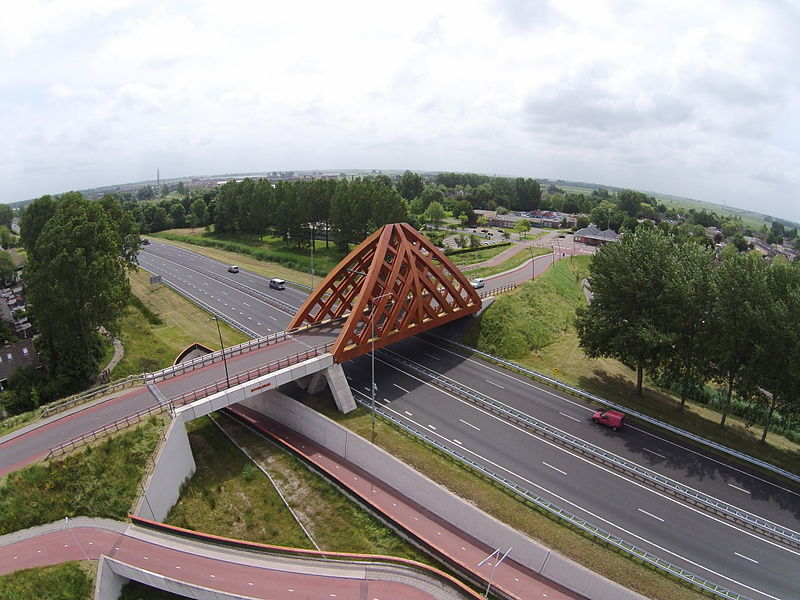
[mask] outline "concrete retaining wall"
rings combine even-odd
[[[413,500],[475,538],[494,548],[512,548],[514,560],[566,587],[595,600],[642,600],[643,597],[612,582],[559,555],[473,506],[379,448],[313,410],[274,390],[248,399],[243,404],[268,416],[341,456],[400,491]]]
[[[168,427],[164,440],[155,458],[155,468],[146,482],[144,493],[140,499],[133,513],[138,516],[157,521],[163,521],[171,508],[179,498],[180,487],[194,472],[196,467],[189,443],[183,419],[174,418]]]

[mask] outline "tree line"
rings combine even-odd
[[[636,393],[641,395],[644,371],[677,381],[683,405],[689,392],[708,381],[718,382],[724,390],[720,425],[725,425],[734,393],[744,400],[764,404],[767,408],[762,440],[766,436],[777,408],[784,414],[796,414],[800,408],[800,340],[795,325],[800,322],[800,263],[777,259],[769,263],[758,252],[726,252],[718,259],[712,250],[690,239],[683,239],[650,225],[625,234],[619,243],[607,245],[595,255],[590,266],[588,280],[592,298],[587,308],[578,311],[576,326],[581,346],[589,357],[611,356],[637,370]]]
[[[129,302],[130,290],[127,274],[135,265],[140,242],[137,225],[131,214],[123,209],[117,199],[109,196],[91,202],[76,191],[55,198],[45,195],[25,207],[20,220],[20,239],[27,253],[24,277],[28,314],[38,333],[36,347],[44,368],[40,370],[29,367],[18,369],[9,376],[9,390],[0,394],[0,408],[9,414],[17,414],[85,388],[94,381],[103,352],[99,329],[103,328],[112,334],[117,332],[119,319]]]

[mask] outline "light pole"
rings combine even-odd
[[[381,298],[388,296],[393,296],[393,292],[389,292],[370,299],[371,311],[370,309],[371,331],[371,417],[371,442],[374,446],[375,430],[375,399],[376,394],[375,375],[375,302]]]
[[[314,279],[314,249],[315,251],[314,227],[311,228],[311,287],[313,291],[314,285],[313,281]]]
[[[218,318],[212,316],[210,320],[215,321],[217,326],[220,344],[221,345],[222,355],[226,377],[226,383],[228,388],[230,388],[230,383],[229,376],[225,354],[225,350],[224,345],[222,340],[221,331]]]
[[[535,258],[534,254],[533,249],[532,247],[528,247],[531,255],[532,273],[532,280],[535,279]]]
[[[502,557],[493,564],[489,580],[486,591],[483,597],[487,598],[492,584],[494,573],[496,568],[506,557],[510,553],[512,549],[510,546],[509,548]],[[486,562],[494,556],[499,556],[500,548],[496,549],[479,563],[478,563],[477,567],[479,568],[483,566]]]

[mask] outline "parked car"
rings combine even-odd
[[[233,273],[238,273],[239,271],[239,267],[236,265],[230,265],[228,268],[228,272]]]
[[[601,424],[616,431],[623,427],[625,415],[617,411],[611,410],[606,411],[598,411],[592,416],[592,420],[597,424]]]
[[[272,278],[269,282],[269,287],[272,289],[281,290],[285,289],[285,280],[277,278]]]
[[[471,281],[472,286],[477,289],[482,288],[484,287],[485,283],[484,279],[480,278],[476,278]]]

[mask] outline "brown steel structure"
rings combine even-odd
[[[469,281],[435,245],[406,223],[388,224],[374,233],[350,253],[323,281],[307,300],[292,320],[289,329],[315,324],[334,318],[346,317],[345,323],[331,351],[336,362],[340,363],[369,352],[372,347],[379,348],[477,311],[481,308],[481,299]]]

